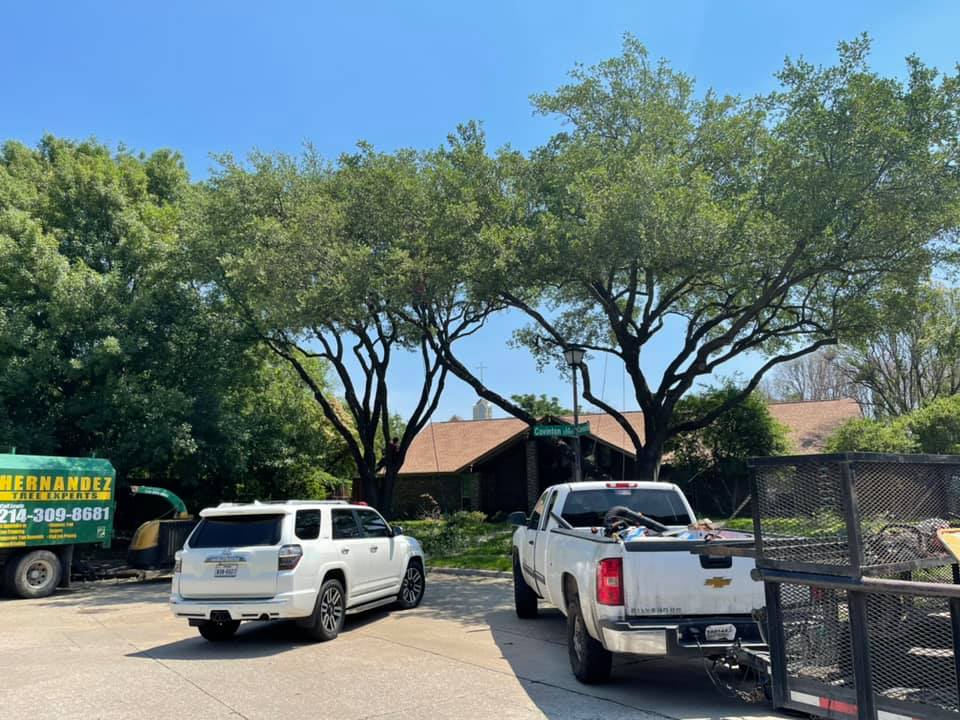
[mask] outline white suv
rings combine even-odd
[[[345,615],[392,603],[406,609],[418,606],[424,594],[425,578],[422,548],[414,538],[403,536],[401,527],[391,527],[377,511],[365,505],[354,505],[339,501],[290,501],[246,504],[227,503],[200,511],[201,520],[176,557],[170,602],[174,615],[187,619],[209,641],[230,639],[244,620],[298,619],[315,640],[333,640],[341,630]]]

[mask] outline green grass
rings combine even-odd
[[[481,522],[461,516],[454,516],[446,519],[430,520],[398,521],[405,533],[417,539],[423,545],[428,567],[448,567],[490,570],[511,570],[511,538],[514,528],[507,524]]]

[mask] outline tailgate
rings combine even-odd
[[[273,597],[277,593],[279,543],[283,518],[283,514],[265,515],[251,515],[205,517],[194,531],[181,555],[181,571],[179,589],[182,597],[190,599],[263,598]]]
[[[764,606],[763,584],[752,580],[750,574],[755,565],[753,559],[741,557],[712,558],[690,554],[694,542],[650,539],[628,544],[623,554],[626,615],[636,617],[712,615],[716,616],[746,614]]]

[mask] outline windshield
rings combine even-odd
[[[250,515],[222,516],[203,518],[188,541],[190,548],[214,548],[231,547],[270,546],[279,544],[283,515],[279,514],[261,515]]]
[[[601,526],[608,510],[616,506],[624,506],[634,511],[639,512],[665,525],[689,525],[691,519],[681,498],[676,491],[668,489],[632,488],[602,489],[573,491],[568,495],[561,514],[564,519],[575,527]]]

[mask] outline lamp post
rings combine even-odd
[[[574,435],[575,465],[574,470],[574,481],[578,482],[582,480],[581,464],[581,453],[580,438],[578,430],[579,420],[578,391],[576,370],[582,365],[585,352],[582,348],[572,346],[564,351],[564,358],[571,370],[573,385]]]

